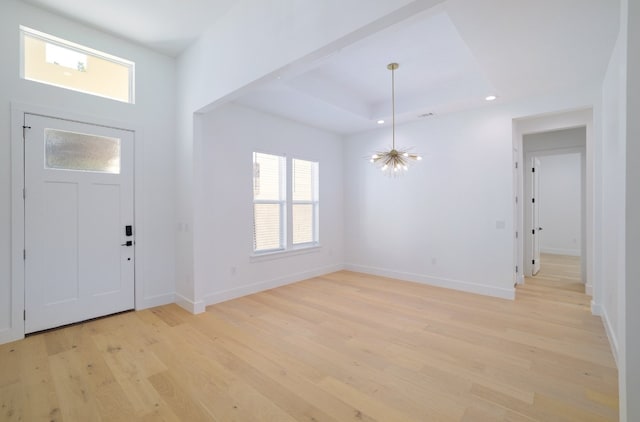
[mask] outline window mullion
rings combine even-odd
[[[319,202],[319,177],[318,164],[315,162],[312,166],[311,182],[312,184],[312,219],[313,217],[312,224],[313,242],[319,242],[319,218],[318,214]]]

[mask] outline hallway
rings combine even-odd
[[[526,277],[525,284],[517,287],[517,296],[519,300],[528,297],[535,297],[539,299],[554,302],[583,306],[586,312],[590,312],[590,306],[591,298],[585,294],[585,286],[580,277],[580,257],[572,256],[548,254],[541,254],[541,268],[537,275],[533,277]]]

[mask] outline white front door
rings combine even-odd
[[[29,114],[25,114],[25,334],[110,314],[134,308],[133,164],[134,134],[129,131]]]
[[[539,183],[540,161],[538,158],[534,157],[532,160],[532,204],[531,202],[532,210],[532,275],[536,275],[540,269],[540,237],[539,230],[540,232],[539,223],[539,189],[540,191]]]

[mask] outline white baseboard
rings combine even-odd
[[[593,286],[589,284],[585,284],[585,293],[589,296],[593,297]]]
[[[9,328],[0,330],[0,345],[3,344],[13,342],[19,340],[24,339],[25,335],[24,334],[24,325],[23,323],[20,330],[13,329]]]
[[[578,249],[570,249],[548,248],[541,248],[541,253],[551,254],[558,255],[577,256],[581,256],[581,251]]]
[[[169,304],[176,303],[176,293],[169,293],[144,298],[138,303],[136,305],[136,310],[141,310],[150,308]]]
[[[290,284],[311,278],[338,271],[345,268],[341,265],[333,265],[299,273],[289,275],[271,280],[263,281],[231,289],[210,293],[204,297],[204,302],[207,306],[263,291]]]
[[[198,314],[204,312],[206,306],[204,301],[194,301],[190,300],[179,294],[175,294],[175,303],[184,309],[194,314]]]
[[[402,272],[353,264],[346,264],[345,269],[352,271],[392,278],[456,290],[511,300],[515,299],[515,288],[502,288],[481,284],[455,280],[433,277],[426,275]]]
[[[603,309],[598,305],[594,305],[600,308],[600,315],[602,320],[609,342],[614,359],[617,367],[619,368],[619,361],[618,356],[619,351],[618,346],[617,336],[613,329],[611,325],[606,311],[603,312]]]

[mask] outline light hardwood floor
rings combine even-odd
[[[545,267],[540,275],[518,288],[515,302],[343,271],[209,307],[206,313],[193,316],[174,305],[122,314],[28,337],[22,341],[0,346],[0,421],[295,421],[545,421],[617,421],[617,373],[601,321],[588,312],[589,299],[575,287],[575,269],[566,263]]]

